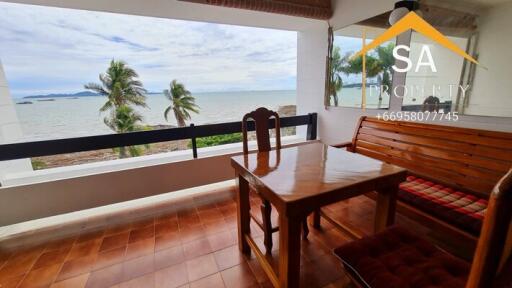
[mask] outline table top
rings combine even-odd
[[[357,185],[376,181],[382,184],[388,181],[399,183],[405,180],[406,170],[397,166],[389,164],[355,153],[349,152],[343,149],[335,148],[315,141],[315,143],[308,144],[266,152],[260,152],[232,157],[232,166],[240,173],[248,175],[272,192],[283,202],[291,202],[334,191],[338,191]]]

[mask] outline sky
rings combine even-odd
[[[99,74],[105,71],[111,59],[122,60],[137,71],[146,89],[152,92],[158,92],[167,89],[171,80],[177,79],[193,92],[264,90],[296,90],[297,32],[146,17],[7,3],[0,2],[0,60],[3,64],[11,94],[15,97],[55,93],[73,93],[84,91],[83,85],[90,82],[98,82]]]

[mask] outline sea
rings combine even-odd
[[[58,97],[51,101],[43,101],[49,99],[13,99],[17,103],[30,100],[33,104],[19,104],[15,105],[18,118],[21,125],[23,136],[19,141],[32,141],[67,138],[96,135],[111,134],[111,130],[104,124],[103,120],[106,115],[99,112],[100,107],[105,103],[106,98],[102,96],[74,97],[70,95],[69,97]],[[240,121],[245,114],[261,106],[277,111],[280,106],[289,105],[296,105],[296,91],[257,91],[227,92],[193,93],[200,108],[200,114],[192,114],[192,119],[187,124],[194,123],[195,125],[236,121]],[[147,125],[177,125],[174,115],[170,112],[168,123],[164,117],[164,112],[171,102],[162,94],[151,94],[146,97],[147,108],[136,108],[143,117],[143,123]]]
[[[106,101],[106,97],[102,96],[75,97],[71,95],[67,97],[57,97],[50,101],[46,99],[13,99],[16,103],[29,101],[34,104],[19,104],[15,105],[23,135],[17,142],[35,141],[107,134],[114,133],[102,122],[107,113],[100,114],[99,110]],[[192,114],[192,119],[186,123],[196,125],[238,121],[242,119],[243,115],[261,106],[276,111],[282,106],[289,105],[296,105],[297,92],[293,90],[281,90],[277,91],[251,91],[192,93],[200,107],[200,114]],[[163,125],[177,125],[174,115],[170,113],[168,122],[164,117],[164,112],[171,102],[162,94],[149,94],[146,101],[148,108],[135,108],[143,117],[143,124],[152,126]],[[343,88],[339,94],[339,106],[361,108],[361,88]],[[387,108],[389,104],[389,97],[384,97],[383,101],[379,104],[378,96],[379,92],[373,89],[367,89],[367,108],[371,109],[380,108]],[[318,101],[323,101],[323,94],[310,95],[310,97],[318,97]]]

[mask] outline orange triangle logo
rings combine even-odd
[[[411,11],[405,16],[381,35],[375,39],[368,45],[364,46],[363,49],[353,56],[355,58],[364,55],[369,51],[377,47],[387,41],[401,34],[406,31],[411,29],[431,39],[446,48],[461,56],[469,61],[478,65],[478,62],[446,37],[413,11]]]

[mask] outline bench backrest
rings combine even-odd
[[[403,121],[386,121],[370,117],[361,117],[352,142],[352,151],[362,154],[406,168],[412,173],[441,182],[477,195],[487,198],[497,182],[512,166],[512,133],[490,131]]]

